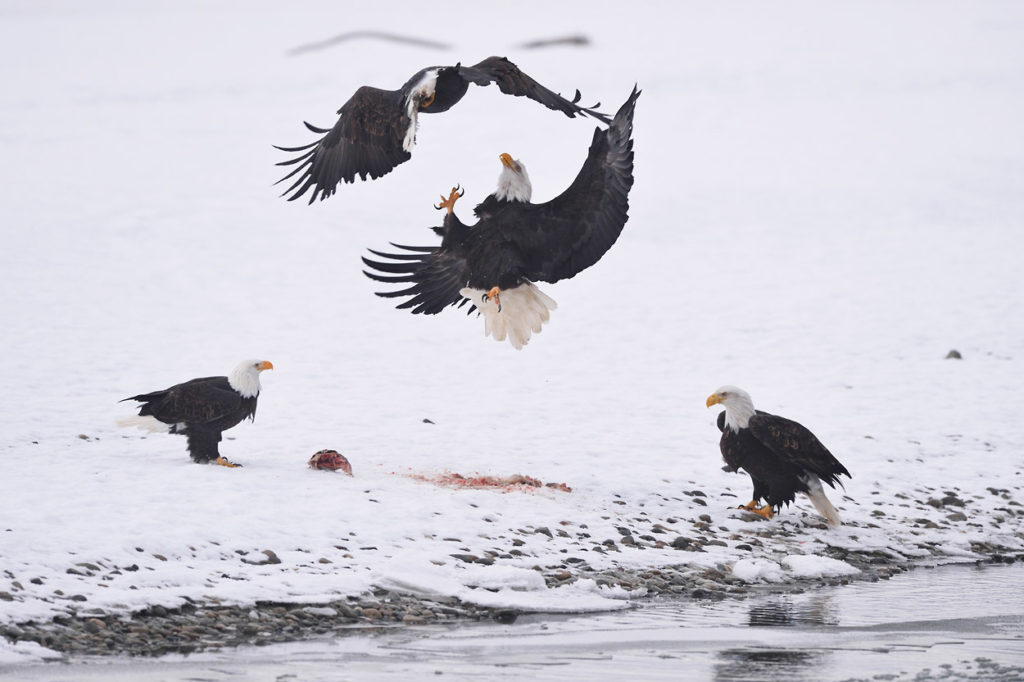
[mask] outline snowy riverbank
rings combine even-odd
[[[260,603],[360,608],[391,593],[448,607],[571,612],[618,608],[658,590],[703,598],[767,584],[815,585],[922,562],[971,561],[1024,551],[1023,299],[1018,258],[1024,247],[1024,85],[1020,74],[1024,8],[1012,3],[936,6],[932,3],[642,4],[624,17],[613,3],[534,4],[452,28],[456,3],[399,12],[383,4],[351,13],[336,3],[109,2],[12,2],[2,12],[0,51],[8,64],[2,96],[4,248],[0,250],[0,355],[5,362],[0,417],[0,628],[58,630],[70,618],[103,649],[103,632],[135,614],[217,606],[248,611]],[[287,155],[271,147],[308,141],[302,120],[323,126],[359,84],[396,87],[422,66],[506,55],[545,86],[614,108],[639,83],[630,219],[614,249],[582,276],[543,288],[560,306],[521,353],[484,337],[482,320],[455,312],[427,317],[393,309],[361,271],[366,247],[433,242],[437,195],[460,183],[467,209],[492,191],[502,151],[527,163],[538,202],[564,190],[582,163],[594,125],[478,87],[450,112],[421,120],[414,158],[377,182],[351,185],[315,207],[283,201],[273,184]],[[709,393],[726,382],[746,388],[758,406],[809,426],[854,475],[846,490],[829,493],[847,524],[827,530],[803,500],[768,523],[733,508],[749,500],[749,479],[722,471]],[[194,377],[225,373],[247,356],[268,359],[257,418],[228,432],[221,452],[245,467],[234,470],[190,464],[181,439],[115,428],[132,409],[118,400]],[[359,39],[296,55],[288,51],[357,26],[416,36],[448,36],[449,50]],[[446,474],[533,477],[570,488],[475,489],[436,484]],[[304,462],[323,447],[349,457],[355,477],[310,470]],[[527,40],[583,32],[587,47],[522,48]],[[3,659],[46,655],[38,646],[0,638]]]
[[[976,493],[921,488],[888,491],[893,500],[839,505],[849,519],[841,529],[829,529],[814,515],[795,511],[768,522],[725,505],[735,500],[729,492],[710,499],[697,488],[676,497],[653,496],[639,504],[615,498],[583,515],[578,492],[449,490],[415,482],[419,493],[464,504],[461,523],[448,525],[444,537],[406,521],[407,534],[371,545],[358,533],[335,535],[324,521],[291,527],[288,541],[282,535],[273,546],[190,542],[186,551],[175,553],[167,545],[127,547],[118,555],[50,553],[46,564],[6,569],[10,587],[3,592],[5,621],[0,628],[8,643],[0,646],[6,662],[64,654],[114,654],[155,655],[257,643],[288,641],[343,631],[355,625],[410,625],[458,619],[503,618],[531,612],[575,612],[625,608],[657,594],[703,600],[742,597],[762,589],[806,589],[853,580],[883,580],[916,564],[1019,558],[1024,554],[1024,508],[1008,490],[994,488]],[[387,505],[384,488],[360,494],[356,479],[309,471],[306,480],[344,486],[348,507]],[[510,505],[521,522],[527,506],[550,516],[552,504],[562,504],[559,523],[508,527],[496,506]],[[425,516],[436,524],[445,513]],[[405,481],[392,476],[392,485],[405,486]]]

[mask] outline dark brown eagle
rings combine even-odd
[[[484,86],[494,82],[505,95],[524,96],[571,117],[586,114],[608,124],[608,117],[595,110],[600,104],[588,108],[578,105],[581,96],[578,90],[571,101],[542,86],[504,57],[492,56],[472,66],[433,66],[418,71],[399,90],[385,90],[367,86],[360,87],[338,111],[339,119],[330,130],[305,123],[307,129],[323,137],[304,146],[276,148],[299,155],[276,165],[282,166],[297,165],[279,183],[298,175],[294,182],[284,193],[291,202],[311,190],[309,203],[332,196],[340,182],[353,183],[357,175],[363,180],[381,177],[410,158],[416,135],[418,113],[443,113],[461,100],[471,83]]]
[[[230,375],[198,378],[162,390],[130,397],[121,401],[134,400],[142,403],[137,417],[118,420],[120,426],[133,426],[154,432],[165,432],[186,435],[190,457],[197,463],[212,463],[230,467],[240,466],[220,456],[218,448],[222,432],[235,426],[245,419],[254,420],[260,387],[259,372],[273,368],[272,362],[259,360],[246,360],[239,364]]]
[[[717,424],[721,431],[720,448],[729,470],[745,469],[753,483],[752,500],[742,508],[770,519],[781,506],[793,502],[797,492],[807,495],[815,507],[833,527],[841,524],[840,516],[826,496],[822,485],[823,481],[834,489],[840,475],[852,476],[812,432],[797,422],[754,409],[750,394],[734,386],[722,386],[706,399],[707,407],[720,403],[726,410],[718,415]],[[757,504],[763,499],[768,503],[763,506]]]
[[[548,318],[556,303],[532,284],[536,281],[553,282],[572,277],[597,262],[617,240],[628,217],[628,195],[633,182],[632,123],[638,92],[636,87],[605,130],[596,128],[587,158],[573,183],[562,193],[547,203],[530,204],[532,189],[524,164],[505,153],[500,156],[502,167],[497,189],[473,209],[479,221],[474,225],[463,224],[452,210],[460,194],[457,187],[435,208],[448,210],[442,227],[431,228],[443,238],[439,246],[414,247],[392,244],[403,251],[392,254],[371,250],[380,260],[362,258],[373,271],[364,271],[369,278],[382,282],[408,285],[399,290],[379,293],[383,297],[411,297],[396,307],[433,315],[450,306],[472,301],[485,317],[485,333],[500,341],[506,338],[519,350]]]

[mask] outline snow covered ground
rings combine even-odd
[[[618,607],[629,594],[585,580],[550,589],[539,572],[580,556],[593,568],[722,565],[744,580],[790,580],[848,573],[852,567],[822,554],[827,546],[926,560],[975,556],[978,545],[1024,550],[1023,288],[1019,265],[1024,238],[1024,7],[1014,3],[699,3],[522,3],[466,12],[462,4],[348,6],[344,3],[25,2],[0,7],[3,247],[0,251],[0,345],[5,380],[0,399],[0,624],[95,609],[117,613],[186,599],[324,601],[382,586],[525,609],[580,610]],[[278,198],[280,146],[307,142],[302,119],[323,126],[359,84],[396,87],[422,66],[475,60],[504,54],[545,85],[615,109],[636,82],[643,89],[635,119],[636,182],[624,235],[600,263],[573,280],[542,287],[560,306],[523,352],[484,338],[482,321],[454,311],[426,318],[395,310],[361,273],[360,254],[389,242],[432,244],[437,195],[458,183],[467,189],[460,216],[492,190],[503,151],[528,164],[537,202],[562,192],[582,163],[594,125],[479,87],[448,114],[422,118],[413,160],[377,182],[351,185],[315,207]],[[806,501],[765,525],[729,507],[749,499],[749,479],[722,471],[709,393],[725,382],[744,386],[759,407],[810,426],[854,475],[845,492],[831,495],[848,525],[820,530]],[[246,466],[235,470],[190,464],[181,438],[118,430],[114,420],[132,413],[119,399],[197,376],[225,373],[247,356],[271,359],[256,421],[230,431],[221,452]],[[416,479],[445,472],[525,475],[573,488],[510,492],[452,489]],[[362,39],[292,56],[295,47],[363,28],[446,41],[446,50]],[[692,534],[704,522],[723,542],[689,553],[639,538],[660,523],[663,541]],[[348,455],[355,478],[307,469],[308,456],[326,446]],[[592,45],[531,50],[523,42],[584,33]],[[594,550],[634,528],[637,544]],[[451,554],[498,555],[492,565],[466,563]],[[26,650],[0,642],[3,657]],[[281,563],[256,564],[272,550]]]

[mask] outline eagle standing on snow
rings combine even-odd
[[[471,82],[483,86],[496,82],[502,93],[527,97],[569,117],[586,114],[608,124],[608,117],[592,108],[577,105],[581,96],[578,89],[573,100],[568,100],[539,84],[506,58],[492,56],[473,66],[436,66],[423,69],[415,74],[398,90],[385,90],[367,86],[360,87],[338,111],[339,119],[330,130],[304,123],[309,130],[323,136],[318,140],[303,146],[276,148],[299,156],[277,164],[281,166],[298,165],[278,183],[299,176],[284,193],[291,202],[312,189],[308,203],[331,196],[340,182],[353,183],[357,174],[363,179],[381,177],[410,158],[415,139],[418,113],[438,113],[446,111],[463,98]]]
[[[364,263],[378,272],[364,271],[367,276],[379,282],[409,284],[405,289],[377,293],[384,297],[412,297],[396,307],[411,308],[413,313],[436,314],[446,307],[472,301],[485,316],[485,333],[500,341],[506,338],[519,350],[548,318],[556,303],[531,283],[535,281],[553,282],[572,277],[598,261],[616,241],[628,217],[628,193],[633,183],[632,120],[639,92],[635,87],[606,130],[596,129],[587,159],[572,184],[559,196],[543,204],[530,203],[532,188],[524,165],[507,154],[500,155],[502,167],[497,190],[474,208],[478,223],[465,226],[452,211],[460,194],[457,187],[435,208],[448,210],[442,227],[432,228],[443,238],[439,247],[417,247],[392,244],[405,252],[389,254],[371,250],[374,255],[391,261],[363,259]]]
[[[724,459],[730,470],[744,469],[751,477],[753,484],[752,500],[741,508],[770,519],[781,506],[793,502],[797,491],[806,494],[816,508],[833,527],[841,524],[840,516],[823,492],[822,480],[834,489],[840,475],[853,476],[808,429],[795,421],[756,410],[748,393],[734,386],[722,386],[706,399],[707,408],[720,403],[725,409],[717,418],[718,427],[722,432],[720,447]],[[761,498],[768,503],[764,506],[757,506]]]
[[[130,397],[121,401],[134,400],[142,403],[138,416],[118,421],[120,426],[135,426],[149,431],[182,434],[187,437],[189,455],[197,463],[212,463],[228,467],[241,467],[220,456],[218,448],[222,432],[231,428],[247,418],[254,420],[260,387],[260,372],[274,369],[271,361],[247,360],[239,364],[229,376],[197,378],[162,390]]]

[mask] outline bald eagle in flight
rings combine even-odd
[[[305,123],[307,129],[323,137],[313,142],[299,147],[276,147],[297,156],[276,165],[297,166],[277,183],[283,182],[297,175],[296,181],[283,193],[291,202],[311,190],[309,203],[332,196],[340,182],[353,183],[357,175],[364,179],[381,177],[410,158],[415,139],[418,113],[443,113],[461,100],[471,83],[483,86],[496,83],[503,94],[527,97],[569,117],[588,115],[605,123],[610,119],[595,109],[601,104],[586,108],[578,104],[581,97],[578,89],[573,100],[568,100],[539,84],[506,58],[492,56],[472,66],[433,66],[418,71],[399,90],[385,90],[367,86],[360,87],[338,111],[339,119],[330,130]]]
[[[840,475],[852,476],[811,431],[794,421],[755,409],[748,393],[734,386],[722,386],[707,398],[706,406],[721,404],[726,410],[718,415],[717,424],[721,431],[720,448],[729,471],[744,469],[751,477],[753,484],[752,501],[740,507],[769,519],[782,505],[792,503],[797,492],[807,495],[815,507],[833,527],[841,524],[840,516],[826,496],[822,485],[823,481],[834,489]],[[762,498],[768,503],[763,506],[757,505]]]
[[[231,428],[247,418],[254,420],[260,387],[260,372],[273,369],[272,362],[260,360],[244,360],[227,376],[198,378],[161,390],[129,397],[120,402],[132,400],[142,403],[137,416],[117,421],[120,426],[134,426],[153,432],[165,432],[186,435],[191,459],[198,463],[212,463],[228,467],[240,467],[219,455],[218,447],[222,432]]]
[[[479,221],[474,225],[463,224],[452,210],[460,194],[457,187],[435,208],[447,210],[442,227],[431,228],[442,237],[441,245],[418,247],[393,244],[401,253],[370,252],[383,260],[362,259],[372,270],[363,272],[375,281],[408,285],[400,290],[377,293],[384,297],[411,297],[396,307],[433,315],[452,305],[475,304],[485,318],[485,333],[500,341],[507,339],[520,350],[548,318],[556,303],[532,284],[536,281],[553,282],[572,277],[597,262],[615,242],[627,220],[628,194],[633,183],[632,121],[639,92],[636,87],[605,130],[596,128],[587,158],[573,183],[561,194],[547,203],[531,204],[532,187],[524,164],[507,154],[500,155],[502,166],[497,189],[473,209]]]

